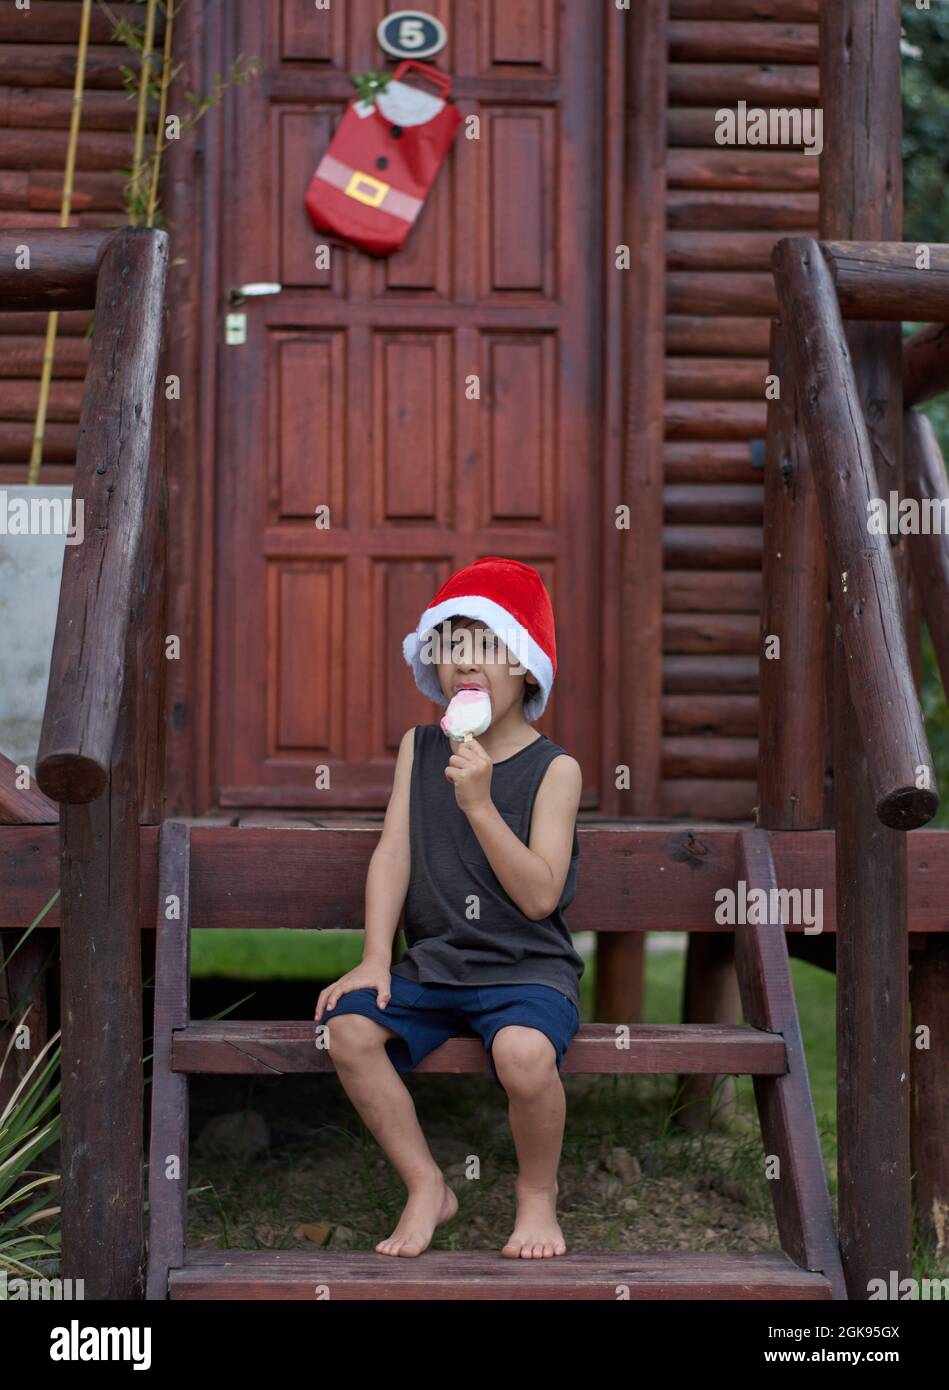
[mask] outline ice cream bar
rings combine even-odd
[[[486,690],[463,689],[454,696],[448,706],[445,714],[440,721],[440,726],[449,738],[466,742],[470,740],[472,736],[484,733],[490,725],[492,717],[492,709],[490,697]]]

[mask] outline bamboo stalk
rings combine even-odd
[[[146,225],[152,227],[156,208],[161,159],[164,122],[167,106],[172,56],[172,35],[175,12],[173,0],[168,0],[165,22],[164,43],[159,107],[155,137],[155,151],[153,157],[151,179],[147,210]]]
[[[132,178],[129,183],[130,219],[131,225],[138,225],[138,212],[134,204],[142,178],[143,168],[143,159],[147,122],[147,101],[154,37],[154,28],[157,0],[148,0],[146,19],[146,27],[139,81]]]
[[[68,227],[71,207],[76,157],[83,99],[86,61],[91,14],[91,0],[83,0],[69,139],[60,214],[60,228]],[[28,477],[28,485],[37,485],[39,475],[58,325],[58,310],[49,313],[44,348],[39,398],[35,420]]]

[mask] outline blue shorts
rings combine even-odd
[[[578,1011],[574,1003],[556,988],[540,984],[507,984],[482,987],[418,984],[393,973],[391,977],[391,997],[384,1010],[378,1007],[376,989],[360,988],[341,995],[333,1009],[323,1011],[320,1024],[346,1013],[361,1014],[395,1031],[399,1036],[385,1040],[387,1052],[397,1072],[409,1072],[427,1055],[454,1036],[478,1036],[483,1040],[494,1081],[501,1086],[491,1053],[491,1045],[498,1030],[512,1024],[541,1030],[554,1046],[559,1072],[565,1051],[581,1025]]]

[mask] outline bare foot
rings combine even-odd
[[[551,1188],[533,1189],[527,1188],[516,1181],[517,1211],[514,1232],[501,1251],[502,1255],[509,1258],[545,1258],[566,1253],[566,1245],[556,1215],[556,1206],[558,1187],[556,1183]]]
[[[448,1221],[458,1212],[458,1200],[439,1171],[432,1179],[422,1183],[410,1190],[406,1204],[393,1235],[374,1246],[376,1251],[387,1255],[412,1257],[421,1254],[429,1245],[436,1226]]]

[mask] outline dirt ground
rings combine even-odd
[[[404,1188],[334,1076],[261,1078],[193,1076],[188,1245],[194,1247],[370,1249],[394,1228],[404,1201]],[[671,1119],[676,1086],[673,1077],[609,1077],[566,1075],[567,1119],[560,1173],[559,1215],[569,1250],[758,1250],[779,1248],[757,1123],[748,1109],[751,1086],[725,1128],[720,1117],[694,1134]],[[436,1232],[433,1249],[501,1249],[513,1228],[516,1157],[507,1117],[507,1099],[488,1077],[410,1076],[409,1080],[420,1123],[434,1155],[459,1199],[459,1215]]]

